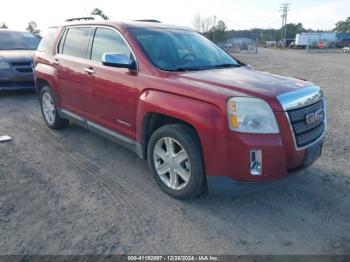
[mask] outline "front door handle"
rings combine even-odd
[[[58,59],[54,59],[52,63],[56,65],[59,65],[59,60]]]
[[[94,74],[95,72],[93,68],[91,67],[87,68],[84,68],[84,71],[89,74]]]

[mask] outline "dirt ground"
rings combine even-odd
[[[12,142],[0,143],[0,254],[241,254],[350,254],[350,55],[339,54],[308,54],[302,51],[263,50],[258,54],[238,54],[236,57],[251,64],[255,69],[309,79],[324,88],[328,104],[328,131],[322,157],[311,167],[267,190],[233,197],[217,197],[209,196],[185,202],[179,201],[167,196],[157,187],[144,162],[133,153],[77,126],[59,131],[52,131],[45,126],[40,113],[36,96],[31,93],[2,94],[0,98],[0,133],[13,136]]]

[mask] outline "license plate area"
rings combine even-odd
[[[312,146],[306,149],[304,158],[303,165],[305,167],[309,166],[316,160],[321,156],[322,152],[322,143],[318,143],[318,144]]]

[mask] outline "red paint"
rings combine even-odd
[[[307,82],[300,80],[242,68],[222,69],[192,72],[170,73],[159,70],[150,63],[128,31],[126,23],[104,22],[94,22],[94,26],[100,25],[113,27],[123,34],[136,56],[139,68],[139,72],[134,72],[124,69],[109,67],[86,60],[58,55],[53,47],[50,54],[45,54],[38,52],[34,55],[36,66],[35,74],[36,80],[41,79],[48,81],[55,94],[58,106],[105,127],[137,141],[142,144],[142,134],[145,116],[149,113],[158,113],[179,119],[193,126],[197,132],[202,146],[206,175],[211,176],[226,176],[236,180],[245,181],[262,181],[278,179],[289,175],[288,170],[299,167],[304,159],[304,151],[299,151],[295,149],[292,133],[290,127],[276,96],[286,92],[305,87]],[[268,102],[274,111],[280,130],[280,134],[266,135],[236,133],[229,130],[226,109],[226,101],[234,96],[258,97]],[[249,169],[249,153],[250,149],[263,149],[263,175],[259,177],[251,176]],[[88,67],[93,67],[95,74],[90,75],[83,71]],[[130,123],[130,127],[118,123],[117,119]],[[52,63],[55,59],[59,60],[59,66]],[[58,30],[62,32],[64,26]]]

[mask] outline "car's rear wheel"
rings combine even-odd
[[[157,183],[165,192],[174,197],[184,199],[192,198],[204,191],[205,187],[204,181],[204,171],[200,145],[197,136],[192,128],[184,124],[172,124],[160,128],[153,133],[149,141],[148,148],[148,161],[150,168]]]
[[[50,87],[43,87],[40,93],[40,102],[42,115],[44,119],[47,126],[53,129],[58,129],[63,128],[68,126],[69,122],[69,120],[64,119],[59,116],[56,104],[51,90]]]

